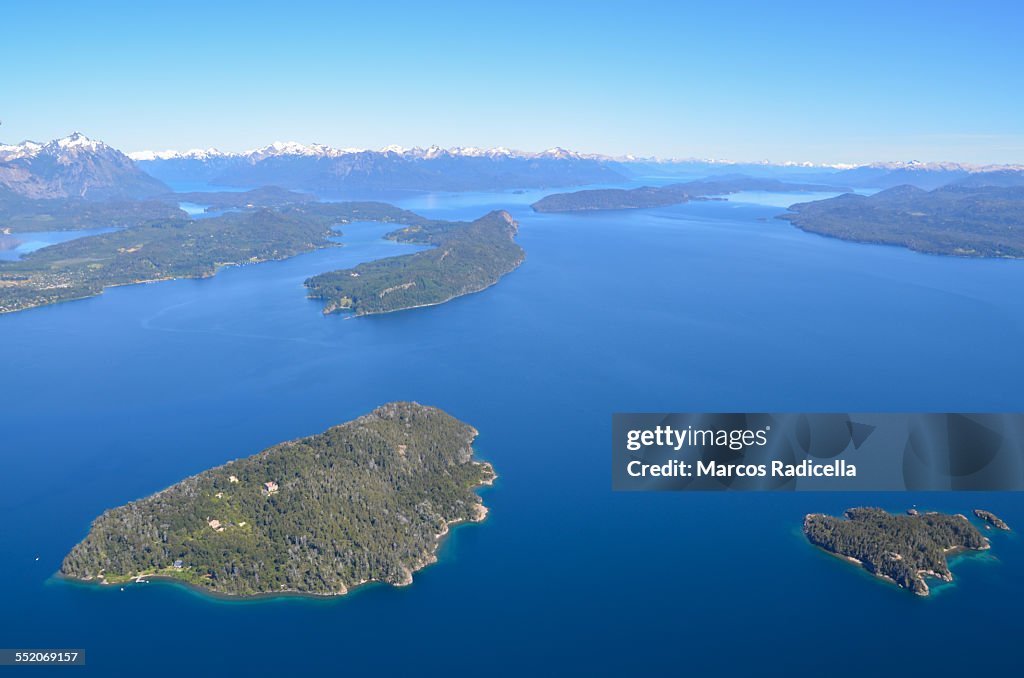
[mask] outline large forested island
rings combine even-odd
[[[633,189],[593,189],[549,195],[533,204],[533,210],[541,213],[635,209],[650,208],[680,204],[694,200],[704,200],[712,196],[722,196],[743,191],[794,192],[834,192],[841,189],[828,185],[794,183],[773,179],[759,178],[742,175],[725,175],[720,177],[656,187],[644,186]]]
[[[431,249],[412,254],[364,263],[350,269],[318,275],[306,281],[310,297],[324,300],[324,314],[347,311],[360,315],[382,313],[442,303],[453,298],[482,290],[519,266],[526,255],[513,239],[517,232],[517,225],[508,212],[499,209],[471,223],[423,221],[390,233],[387,237],[402,242],[429,245]]]
[[[471,444],[477,433],[474,428],[437,409],[413,403],[389,403],[360,418],[309,437],[277,445],[255,455],[200,473],[149,497],[107,511],[95,520],[87,537],[67,554],[60,571],[68,578],[112,584],[140,578],[168,577],[214,593],[238,596],[287,592],[326,595],[340,595],[365,582],[409,585],[415,571],[435,561],[440,537],[455,523],[482,520],[488,512],[474,490],[493,481],[495,474],[489,464],[474,460]]]
[[[848,194],[824,200],[790,206],[790,212],[779,217],[808,232],[859,242],[896,245],[927,253],[975,257],[993,257],[1014,258],[1024,257],[1024,187],[953,185],[929,191],[911,186],[899,186],[868,196]]]
[[[989,548],[989,542],[965,516],[931,512],[895,515],[878,508],[853,508],[846,511],[843,518],[820,514],[810,514],[805,517],[803,531],[810,542],[828,552],[861,566],[873,574],[922,596],[930,594],[926,576],[953,581],[946,557],[962,550],[984,550]]]

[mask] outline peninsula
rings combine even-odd
[[[478,431],[440,410],[409,402],[395,402],[320,434],[276,445],[248,458],[233,461],[184,480],[153,495],[107,511],[95,520],[87,536],[64,559],[60,573],[72,579],[110,584],[157,577],[183,582],[208,592],[232,596],[290,593],[337,596],[367,582],[384,582],[398,586],[410,584],[414,572],[435,561],[439,541],[453,523],[482,521],[488,512],[474,489],[490,484],[496,476],[490,464],[474,460],[471,444]]]
[[[485,289],[519,266],[525,258],[525,252],[513,241],[519,226],[507,211],[498,210],[472,222],[455,222],[423,221],[388,234],[388,238],[401,242],[432,246],[429,250],[360,264],[354,268],[318,275],[306,281],[310,298],[324,300],[324,313],[351,312],[357,315],[376,314],[438,304]]]
[[[721,177],[657,187],[645,186],[633,189],[594,189],[548,195],[532,205],[534,211],[543,213],[635,209],[662,207],[745,191],[794,192],[835,192],[847,190],[830,185],[793,183],[773,179],[757,178],[744,175],[726,175]]]
[[[971,257],[1024,258],[1024,187],[953,185],[928,191],[904,184],[869,196],[847,194],[824,200],[791,205],[790,212],[779,217],[808,232],[856,242],[895,245],[926,253]]]
[[[471,223],[430,220],[408,211],[380,202],[323,203],[304,201],[286,203],[291,194],[279,189],[262,189],[244,194],[213,194],[210,203],[239,210],[195,220],[179,210],[180,217],[147,220],[112,232],[80,238],[42,248],[15,261],[0,261],[0,314],[97,295],[107,287],[180,278],[212,277],[220,267],[283,259],[324,247],[335,247],[336,226],[358,221],[373,221],[404,226],[388,236],[396,240],[434,246],[438,249],[361,265],[353,271],[366,277],[351,276],[349,270],[315,277],[310,285],[315,295],[328,301],[328,312],[350,308],[360,314],[439,302],[486,287],[520,264],[524,253],[512,240],[516,227],[506,212],[495,213]]]
[[[876,576],[925,597],[930,591],[924,577],[933,577],[947,582],[953,579],[946,557],[963,550],[987,550],[990,543],[965,516],[926,512],[909,515],[894,515],[878,508],[851,508],[845,512],[844,519],[822,514],[807,514],[802,529],[810,543],[863,568]]]

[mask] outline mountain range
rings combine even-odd
[[[971,186],[1024,186],[1024,169],[1020,166],[975,166],[952,163],[878,163],[860,166],[817,166],[804,163],[737,163],[708,160],[665,160],[583,154],[559,148],[534,153],[500,148],[405,148],[394,146],[371,150],[282,141],[241,153],[222,152],[212,148],[186,151],[143,151],[127,154],[77,132],[45,144],[28,141],[15,145],[0,145],[0,189],[0,193],[34,199],[75,198],[91,201],[144,199],[172,192],[168,184],[200,183],[233,188],[272,186],[311,192],[326,197],[369,195],[395,191],[468,191],[551,188],[601,184],[622,184],[639,177],[660,176],[677,181],[716,177],[739,172],[752,177],[777,178],[792,182],[825,184],[844,191],[847,187],[883,189],[906,184],[928,190],[952,184]]]
[[[526,153],[502,148],[490,149],[465,148],[443,149],[438,147],[406,149],[394,146],[379,150],[339,149],[319,144],[306,145],[293,142],[277,142],[269,146],[242,153],[224,153],[215,149],[159,152],[145,151],[131,154],[137,165],[155,177],[172,183],[199,180],[222,186],[249,187],[268,185],[309,190],[325,195],[337,195],[394,190],[441,190],[460,191],[514,188],[540,188],[623,181],[626,177],[613,161],[595,156],[587,156],[558,148],[538,153]]]
[[[654,176],[711,177],[741,173],[754,177],[784,178],[788,181],[827,184],[844,190],[849,187],[882,189],[909,184],[927,190],[963,181],[971,185],[1024,185],[1024,166],[987,166],[956,163],[882,162],[863,165],[816,165],[809,163],[736,162],[700,159],[665,160],[627,156],[615,157],[571,151],[556,147],[539,153],[502,148],[455,147],[450,149],[389,146],[378,150],[343,148],[294,142],[278,142],[241,153],[223,152],[213,148],[184,151],[141,151],[128,154],[140,168],[167,182],[199,180],[223,186],[246,187],[269,185],[310,190],[324,194],[392,190],[480,190],[518,188],[542,188],[621,183],[629,178]]]

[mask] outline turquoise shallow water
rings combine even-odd
[[[0,414],[0,512],[4,526],[0,549],[0,637],[5,645],[85,647],[92,674],[107,675],[128,665],[152,675],[231,674],[478,672],[513,675],[530,672],[776,674],[796,671],[835,675],[1015,670],[1024,590],[1024,548],[1018,534],[996,535],[991,557],[957,559],[954,584],[925,601],[881,583],[806,545],[798,530],[803,514],[869,503],[900,511],[915,503],[956,512],[984,506],[1024,526],[1024,500],[1018,495],[733,494],[613,494],[609,486],[611,411],[1002,411],[1022,409],[1024,306],[1024,263],[930,257],[894,248],[857,245],[808,235],[772,218],[778,208],[741,202],[698,203],[652,211],[571,216],[531,214],[533,194],[418,195],[402,205],[440,217],[469,218],[507,206],[520,219],[525,265],[489,290],[436,307],[372,318],[323,317],[301,287],[307,275],[409,250],[379,239],[386,226],[348,226],[343,247],[261,265],[226,269],[213,279],[117,288],[93,299],[0,317],[0,364],[5,396]],[[108,590],[54,580],[61,558],[102,510],[163,488],[185,476],[289,438],[315,433],[393,399],[411,399],[444,408],[482,431],[476,447],[502,477],[484,496],[492,511],[486,523],[458,528],[443,546],[439,563],[418,573],[411,587],[371,586],[342,599],[224,602],[161,582]]]

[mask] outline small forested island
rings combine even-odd
[[[531,207],[538,213],[653,208],[685,203],[694,200],[705,200],[712,196],[721,196],[743,191],[798,192],[835,192],[843,189],[828,185],[793,183],[772,179],[759,178],[742,175],[726,175],[717,178],[673,184],[660,187],[645,186],[633,189],[595,189],[549,195],[534,203]]]
[[[979,509],[974,509],[975,516],[997,529],[1007,531],[1011,529],[1006,522],[990,511]]]
[[[805,231],[856,242],[895,245],[926,253],[973,257],[1024,258],[1024,187],[953,185],[929,191],[906,185],[888,189],[870,196],[847,194],[824,200],[792,205],[789,213],[778,216]]]
[[[947,562],[948,556],[962,550],[985,550],[990,548],[988,539],[963,515],[951,515],[934,512],[923,512],[907,515],[894,515],[878,508],[851,508],[846,511],[843,518],[820,514],[807,514],[802,529],[810,543],[862,567],[872,574],[925,597],[930,591],[924,577],[928,576],[949,582],[953,578]]]
[[[318,275],[306,281],[310,298],[324,300],[324,314],[349,311],[357,315],[377,314],[442,303],[451,299],[485,289],[519,266],[526,254],[514,241],[518,225],[507,211],[498,210],[470,223],[425,220],[390,233],[386,237],[402,242],[433,246],[429,250],[360,264],[354,268]]]
[[[439,540],[454,523],[483,520],[488,512],[474,489],[492,483],[496,475],[489,464],[473,460],[472,442],[478,431],[438,409],[405,401],[383,405],[369,414],[316,435],[276,445],[253,456],[231,462],[186,479],[151,496],[105,512],[95,520],[86,538],[72,549],[60,566],[63,577],[112,585],[156,576],[190,584],[208,592],[233,596],[290,593],[337,596],[367,582],[384,582],[398,586],[410,584],[414,572],[435,561]]]

